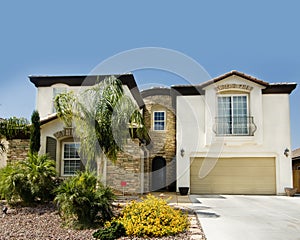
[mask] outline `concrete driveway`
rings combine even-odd
[[[208,240],[266,240],[270,239],[275,240],[300,240],[300,197],[272,196],[255,196],[233,195],[189,195],[202,226]]]

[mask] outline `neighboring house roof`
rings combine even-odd
[[[141,96],[144,98],[151,96],[161,95],[165,95],[170,96],[171,94],[171,90],[170,88],[160,87],[154,87],[149,89],[143,90],[141,92]]]
[[[113,75],[92,75],[70,76],[29,76],[30,81],[37,87],[50,87],[51,85],[60,83],[69,85],[70,86],[91,86],[96,84],[96,83],[101,81],[107,77],[111,76],[115,76],[117,78],[121,81],[123,85],[127,85],[132,94],[140,108],[141,108],[145,105],[141,96],[135,80],[133,74],[119,74],[115,75],[111,74]]]
[[[289,94],[296,88],[297,84],[295,83],[269,83],[254,77],[241,72],[235,71],[237,70],[233,70],[229,72],[217,77],[205,82],[198,85],[180,85],[172,86],[172,88],[182,95],[202,95],[205,93],[204,88],[209,85],[216,83],[222,80],[231,76],[238,76],[265,87],[262,91],[263,95],[264,94],[278,93],[276,94],[284,93]]]
[[[291,156],[293,160],[297,160],[300,159],[300,148],[299,148],[297,149],[296,149],[292,151],[292,155]]]

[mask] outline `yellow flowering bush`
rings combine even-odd
[[[173,235],[183,232],[188,229],[189,223],[188,216],[181,211],[173,208],[169,206],[165,200],[156,198],[152,195],[148,195],[147,197],[140,202],[134,201],[125,206],[120,217],[116,221],[123,224],[126,230],[126,234],[129,236],[142,236],[157,237]]]

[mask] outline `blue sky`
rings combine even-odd
[[[154,1],[61,1],[55,0],[49,1],[0,1],[0,31],[1,36],[0,53],[0,74],[1,84],[0,117],[20,116],[29,118],[35,106],[36,88],[28,81],[28,75],[50,75],[87,74],[100,62],[120,52],[136,48],[147,47],[160,47],[172,49],[181,52],[194,59],[205,68],[212,77],[220,75],[233,69],[252,75],[268,82],[300,82],[300,33],[299,28],[300,16],[299,12],[300,3],[295,0],[287,1],[218,1]],[[300,147],[299,106],[300,96],[298,87],[291,96],[292,148]],[[145,70],[134,73],[139,84],[143,85],[155,78],[154,82],[165,81],[164,85],[180,83],[180,79],[162,72]]]

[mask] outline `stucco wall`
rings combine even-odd
[[[241,136],[219,137],[213,132],[214,120],[216,116],[216,83],[206,88],[205,96],[181,96],[177,97],[177,162],[177,186],[190,186],[190,157],[211,157],[215,158],[224,157],[274,157],[276,160],[276,178],[277,194],[284,194],[284,187],[292,187],[291,162],[291,158],[284,155],[284,151],[287,147],[291,152],[290,131],[289,94],[262,94],[261,90],[262,86],[256,84],[237,77],[233,77],[220,82],[217,84],[232,83],[241,83],[249,85],[254,88],[249,93],[249,113],[254,119],[257,129],[253,136]],[[180,156],[180,149],[185,149],[184,157]]]
[[[86,89],[90,87],[86,86],[69,86],[65,84],[55,84],[49,87],[38,87],[37,92],[37,96],[36,103],[37,109],[39,112],[41,119],[45,118],[49,115],[53,114],[53,89],[56,88],[66,88],[68,92],[69,91],[73,91],[75,94],[85,90]],[[133,102],[137,104],[130,91],[127,86],[123,85],[124,94],[132,99]]]
[[[46,140],[47,136],[50,137],[54,138],[56,139],[54,135],[57,132],[63,130],[64,125],[63,124],[59,119],[56,119],[52,121],[41,126],[41,147],[39,153],[41,154],[45,154],[46,152]],[[56,149],[56,170],[60,175],[61,173],[61,164],[60,159],[61,161],[61,143],[59,139],[56,144],[57,144]]]
[[[74,91],[75,93],[79,91],[82,88],[80,87],[72,87],[65,84],[55,84],[50,87],[38,87],[37,92],[37,96],[36,103],[37,109],[39,112],[41,119],[42,119],[53,113],[53,89],[56,88],[65,88],[69,90],[67,91]]]

